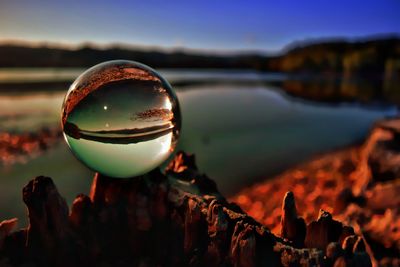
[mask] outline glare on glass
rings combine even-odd
[[[79,76],[71,86],[64,100],[62,110],[62,126],[65,139],[75,156],[91,169],[111,177],[126,178],[141,175],[155,168],[164,162],[174,150],[179,136],[181,120],[178,100],[169,83],[154,70],[147,66],[133,61],[116,60],[99,64],[89,69]]]

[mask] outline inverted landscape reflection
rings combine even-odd
[[[114,178],[130,178],[142,175],[161,165],[172,153],[177,143],[180,132],[181,120],[178,101],[169,83],[154,70],[147,66],[133,61],[115,60],[99,64],[82,73],[72,84],[63,102],[62,115],[61,119],[64,136],[74,155],[92,170]]]

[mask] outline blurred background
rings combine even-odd
[[[179,98],[183,119],[183,127],[178,150],[195,153],[199,169],[216,181],[220,190],[227,196],[233,196],[243,188],[268,178],[320,154],[361,143],[376,120],[397,114],[400,101],[400,2],[396,0],[374,1],[230,1],[226,0],[210,1],[82,1],[14,1],[2,0],[0,4],[0,218],[19,217],[24,226],[25,214],[21,193],[22,187],[36,175],[51,176],[70,205],[77,193],[88,192],[93,174],[73,157],[60,134],[60,113],[62,100],[72,81],[87,68],[101,62],[114,59],[126,59],[142,62],[158,70],[171,83]]]

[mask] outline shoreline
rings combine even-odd
[[[315,219],[318,215],[318,211],[322,209],[333,214],[334,218],[338,219],[358,229],[356,233],[364,235],[373,248],[375,259],[385,261],[389,259],[399,259],[400,251],[400,234],[397,230],[400,226],[400,171],[397,166],[400,162],[400,118],[380,120],[376,123],[363,144],[350,147],[326,153],[309,161],[291,168],[276,176],[268,178],[261,182],[244,189],[229,200],[236,202],[244,211],[269,228],[276,234],[279,230],[281,218],[279,211],[281,207],[280,200],[289,189],[296,195],[298,212],[307,222]]]

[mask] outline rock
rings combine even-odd
[[[234,266],[240,266],[247,267],[256,266],[256,240],[254,228],[250,225],[249,225],[240,221],[236,223],[234,231],[232,237],[230,253],[230,256],[234,262]]]
[[[237,205],[230,203],[218,192],[214,182],[205,176],[199,173],[190,157],[181,152],[173,162],[166,175],[157,170],[133,179],[115,179],[97,174],[95,175],[89,196],[81,194],[76,197],[69,213],[67,204],[58,192],[51,178],[40,176],[29,182],[23,190],[23,199],[28,208],[29,216],[29,228],[10,233],[16,221],[3,222],[0,226],[3,242],[0,246],[0,262],[7,266],[139,266],[318,266],[332,266],[333,261],[329,263],[324,256],[327,243],[338,238],[343,228],[341,224],[333,220],[328,213],[322,212],[315,226],[311,227],[306,239],[309,249],[302,246],[306,229],[303,220],[297,216],[293,193],[287,193],[283,206],[282,232],[290,241],[285,240],[272,234],[267,228],[243,212]],[[182,181],[176,179],[183,173],[191,177]],[[314,246],[310,239],[318,239]],[[334,253],[327,250],[331,258]]]
[[[177,152],[175,157],[169,164],[166,169],[166,173],[177,175],[179,175],[182,180],[191,180],[195,175],[197,172],[197,166],[195,162],[195,156],[193,155],[186,154],[181,151]]]
[[[340,244],[337,242],[333,242],[329,243],[326,249],[326,255],[330,262],[333,263],[337,260],[336,259],[343,255],[343,251]]]
[[[71,210],[69,217],[70,222],[73,227],[78,228],[85,226],[91,223],[92,223],[93,217],[92,207],[92,203],[89,197],[83,194],[81,194],[77,196],[72,205]]]
[[[74,263],[73,259],[69,257],[70,253],[71,243],[72,238],[69,225],[68,216],[69,211],[65,200],[59,194],[51,178],[42,176],[39,176],[27,184],[23,190],[23,199],[28,208],[29,224],[27,232],[26,245],[28,252],[28,257],[41,264],[46,265],[52,263],[58,266],[69,266]]]
[[[201,208],[198,203],[189,198],[186,212],[184,226],[185,224],[184,235],[184,253],[190,253],[197,250],[197,251],[202,250],[203,254],[206,248],[205,245],[201,248],[195,247],[199,244],[207,244],[208,228],[206,221],[202,220],[203,215],[201,211]]]
[[[171,175],[178,179],[191,182],[191,184],[197,185],[194,187],[202,192],[201,193],[207,194],[218,193],[218,189],[217,188],[216,183],[207,176],[198,172],[197,166],[195,162],[195,156],[186,154],[180,150],[176,155],[174,159],[170,162],[166,169],[166,174]]]
[[[353,265],[353,266],[362,267],[372,267],[372,264],[371,259],[367,253],[365,252],[360,253],[358,252],[359,253],[354,253],[352,261]]]
[[[18,223],[18,222],[17,218],[12,218],[14,219],[6,220],[0,222],[0,247],[2,246],[5,238],[8,235],[15,229]]]
[[[358,241],[359,236],[352,235],[345,238],[342,244],[342,248],[346,256],[351,256],[353,253],[355,246],[355,245]]]
[[[342,255],[336,259],[333,266],[338,267],[346,266],[363,267],[372,267],[372,263],[369,256],[365,251],[365,247],[363,239],[358,236],[352,235],[347,237],[344,241],[342,245],[343,251]]]
[[[282,208],[281,231],[281,236],[288,239],[293,242],[294,247],[304,247],[304,241],[306,233],[306,225],[304,219],[297,216],[297,213],[295,201],[293,193],[289,191],[286,194],[283,201]]]
[[[351,258],[347,258],[343,256],[337,259],[334,264],[333,266],[336,267],[372,267],[372,264],[368,256],[368,254],[364,253],[360,253],[362,254],[356,254],[352,257]]]
[[[345,240],[348,236],[354,236],[355,234],[355,233],[354,229],[350,226],[343,226],[341,232],[341,233],[338,240],[339,244],[343,244]]]
[[[307,225],[307,232],[305,240],[305,246],[309,248],[318,248],[322,250],[325,250],[328,244],[332,242],[337,242],[343,230],[343,225],[339,222],[332,219],[332,215],[325,211],[321,210],[317,221],[314,221]]]
[[[353,253],[359,253],[366,252],[365,240],[364,242],[363,238],[359,237],[358,237],[353,247]]]

